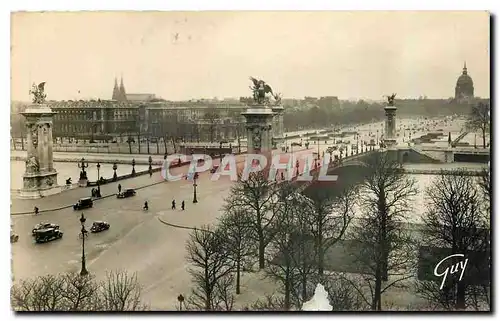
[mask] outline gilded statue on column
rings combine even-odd
[[[41,82],[43,83],[38,84],[38,86],[34,84],[33,83],[32,88],[29,92],[30,95],[33,95],[32,102],[35,104],[42,104],[45,102],[46,96],[44,86],[45,88],[45,82]]]

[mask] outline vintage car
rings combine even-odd
[[[88,208],[92,208],[93,206],[93,202],[91,197],[87,197],[79,199],[77,203],[73,205],[74,210],[78,210]]]
[[[39,230],[46,229],[50,228],[59,229],[59,225],[52,223],[45,222],[41,222],[41,223],[35,225],[32,230],[32,234],[35,235],[35,233]]]
[[[15,233],[12,231],[11,230],[10,239],[10,243],[14,243],[18,241],[19,237],[19,235]]]
[[[47,228],[45,229],[41,229],[36,231],[34,235],[35,241],[37,243],[43,243],[62,238],[63,234],[64,233],[57,228]]]
[[[125,198],[129,197],[134,196],[136,195],[136,191],[133,189],[125,189],[117,194],[117,198]]]
[[[110,224],[106,222],[102,221],[94,221],[90,229],[91,232],[93,233],[97,233],[102,231],[107,230],[110,228]]]

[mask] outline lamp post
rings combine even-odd
[[[180,294],[177,298],[177,299],[179,303],[179,311],[182,311],[182,305],[184,301],[184,298],[182,294]]]
[[[113,167],[112,167],[114,171],[113,177],[113,181],[116,181],[117,180],[117,176],[116,172],[118,165],[117,167],[116,161],[113,165]]]
[[[132,176],[135,175],[135,159],[133,159],[132,162]]]
[[[97,168],[97,187],[98,195],[100,198],[100,168],[101,166],[99,162],[98,162],[96,166]]]
[[[80,220],[81,224],[82,242],[82,255],[81,268],[80,275],[83,276],[87,275],[89,273],[86,268],[85,255],[85,240],[87,232],[85,228],[85,224],[86,218],[85,218],[83,213],[82,212]]]
[[[85,169],[88,168],[88,161],[86,165],[85,163],[85,159],[83,158],[81,159],[81,163],[78,164],[78,168],[82,169],[81,170],[80,176],[80,180],[87,179],[86,173]]]
[[[152,170],[152,158],[150,155],[148,159],[149,167],[149,172],[153,171]]]
[[[193,203],[197,203],[198,202],[197,199],[197,183],[196,185],[197,178],[197,174],[199,174],[195,172],[193,176]]]

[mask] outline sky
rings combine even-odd
[[[285,98],[301,98],[305,96],[337,96],[341,99],[365,99],[382,100],[384,95],[395,93],[401,98],[446,98],[454,96],[454,87],[466,60],[469,74],[474,82],[475,96],[490,97],[489,13],[482,11],[371,11],[259,12],[228,11],[224,12],[78,12],[12,13],[11,18],[11,100],[29,101],[29,90],[32,83],[46,82],[47,100],[88,99],[111,99],[115,77],[123,77],[127,93],[151,93],[168,100],[178,100],[251,96],[249,76],[264,80]]]

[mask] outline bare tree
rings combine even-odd
[[[111,271],[106,273],[106,279],[99,284],[98,289],[98,297],[95,304],[98,304],[99,310],[112,311],[131,311],[146,310],[147,308],[140,300],[142,288],[138,281],[137,272],[130,275],[125,271]]]
[[[275,295],[266,295],[264,299],[259,299],[251,304],[243,308],[244,311],[286,311],[285,305],[283,297]]]
[[[197,229],[192,232],[186,246],[188,252],[187,259],[192,266],[189,270],[196,288],[192,289],[192,295],[189,299],[189,303],[192,307],[208,311],[221,309],[220,303],[220,289],[225,287],[227,290],[227,279],[232,273],[234,268],[233,263],[229,258],[227,250],[224,244],[223,234],[205,225],[202,229]]]
[[[481,130],[483,142],[483,148],[486,148],[486,135],[490,130],[490,107],[489,103],[480,102],[472,107],[472,110],[467,124],[470,129],[475,130]]]
[[[265,248],[272,238],[272,233],[268,229],[276,214],[271,210],[271,201],[275,192],[275,188],[273,182],[269,180],[263,170],[259,172],[251,174],[248,179],[244,180],[240,178],[236,184],[231,187],[230,196],[225,200],[224,211],[244,210],[252,216],[252,227],[255,232],[256,241],[258,242],[258,247],[259,269],[265,268]]]
[[[208,122],[209,130],[209,136],[210,142],[214,142],[216,129],[218,124],[219,124],[219,120],[220,116],[215,107],[209,107],[205,113],[204,115],[204,119]]]
[[[320,282],[325,288],[328,293],[330,302],[333,311],[354,311],[365,310],[367,306],[359,292],[354,289],[350,282],[343,277],[339,277],[338,275],[325,275],[321,278]]]
[[[401,169],[401,165],[391,159],[391,154],[382,151],[366,163],[368,174],[361,186],[359,199],[362,211],[362,218],[353,228],[353,235],[359,243],[359,250],[354,254],[363,272],[363,284],[369,288],[370,297],[365,299],[370,306],[372,310],[382,310],[382,294],[392,287],[402,286],[402,282],[412,276],[411,270],[415,257],[414,241],[409,235],[406,215],[411,208],[410,201],[417,193],[414,180],[405,175]]]
[[[418,290],[420,295],[437,305],[446,309],[465,309],[471,301],[477,301],[473,304],[478,309],[478,289],[488,291],[489,285],[477,281],[486,279],[483,268],[489,266],[490,237],[488,220],[489,213],[482,211],[481,196],[476,180],[461,170],[457,170],[453,175],[442,174],[436,178],[426,192],[428,206],[423,218],[424,224],[423,233],[426,244],[433,250],[443,255],[460,254],[475,257],[470,261],[468,269],[476,273],[476,278],[465,277],[461,280],[451,274],[441,291],[440,286],[441,280],[420,282]],[[484,301],[489,305],[489,294]]]
[[[310,196],[313,206],[313,213],[310,217],[311,232],[313,236],[315,245],[314,250],[314,254],[316,258],[317,270],[319,276],[323,275],[324,271],[324,261],[325,253],[344,236],[345,232],[351,221],[354,214],[355,199],[357,196],[356,188],[347,188],[338,195],[334,195],[322,193],[312,193]]]
[[[69,273],[54,275],[47,275],[21,281],[11,287],[11,300],[12,308],[17,311],[123,311],[144,310],[148,307],[140,302],[140,287],[136,275],[129,277],[126,272],[108,272],[104,281],[97,283],[92,275],[82,276],[76,273]]]
[[[307,277],[310,275],[312,264],[311,256],[305,250],[311,251],[312,247],[312,243],[307,234],[308,231],[307,216],[311,213],[307,211],[307,200],[295,190],[291,183],[285,182],[279,185],[279,190],[273,200],[273,212],[275,212],[275,218],[272,222],[269,228],[273,231],[274,236],[269,243],[269,248],[268,263],[266,273],[281,283],[282,288],[284,295],[284,307],[287,311],[292,307],[293,299],[292,297],[296,286],[300,287],[300,293],[304,295],[307,290]]]
[[[254,230],[252,227],[251,215],[244,209],[236,208],[232,208],[231,210],[225,213],[221,220],[221,224],[218,228],[222,231],[225,244],[224,246],[227,248],[228,257],[234,262],[236,275],[236,294],[240,294],[240,283],[241,273],[249,263],[249,258],[256,253]]]

